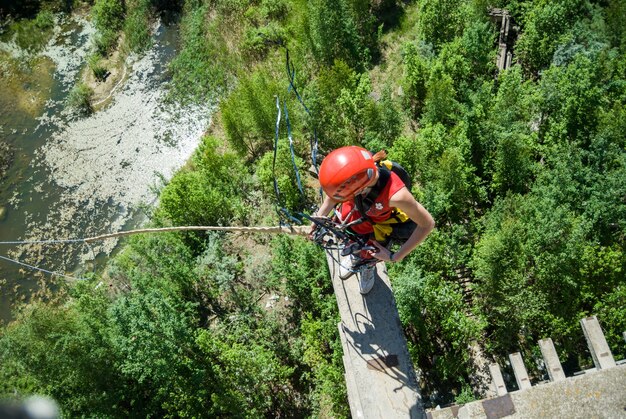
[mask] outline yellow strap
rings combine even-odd
[[[373,228],[376,241],[383,241],[392,233],[393,229],[393,224],[403,223],[409,220],[408,215],[402,211],[396,208],[389,219],[379,222],[373,223]]]

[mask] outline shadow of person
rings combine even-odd
[[[398,385],[396,391],[405,386],[412,388],[417,388],[417,381],[408,357],[408,352],[405,339],[398,315],[392,291],[387,282],[382,279],[377,270],[375,285],[369,293],[360,297],[360,301],[355,302],[348,300],[348,304],[352,317],[352,324],[343,320],[341,327],[345,334],[349,336],[348,342],[359,356],[367,365],[368,369],[379,371],[397,381]],[[401,365],[402,355],[406,355],[406,365]],[[357,282],[355,277],[353,282]]]
[[[333,284],[342,321],[339,325],[339,331],[342,336],[347,381],[357,388],[352,397],[358,395],[360,404],[364,410],[368,408],[381,412],[385,404],[396,411],[400,410],[412,417],[424,417],[416,376],[408,352],[405,338],[384,264],[378,263],[374,288],[366,295],[360,295],[357,275],[342,281],[337,274],[338,268],[336,264],[337,258],[333,258],[329,255],[328,259],[333,277]]]

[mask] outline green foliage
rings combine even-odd
[[[399,103],[393,97],[388,84],[383,90],[381,96],[368,111],[365,116],[366,124],[366,131],[364,139],[364,144],[368,149],[373,150],[387,149],[392,145],[401,132],[403,121]]]
[[[455,404],[460,405],[468,403],[476,400],[477,399],[472,390],[471,386],[467,385],[464,385],[460,393],[456,395],[454,400]]]
[[[212,416],[243,416],[261,417],[280,410],[280,404],[288,397],[284,383],[293,372],[291,368],[281,363],[274,352],[260,339],[254,339],[255,330],[250,328],[244,323],[237,323],[220,332],[221,339],[216,339],[214,331],[202,331],[197,338],[198,343],[207,358],[220,359],[219,367],[215,369],[217,373],[216,381],[221,388],[221,392],[216,392],[211,395],[214,408],[207,413]]]
[[[64,307],[55,307],[44,304],[36,304],[26,308],[12,325],[3,331],[0,337],[0,353],[3,361],[0,365],[1,386],[0,393],[8,395],[48,394],[60,403],[62,411],[69,416],[75,416],[87,411],[103,414],[124,415],[124,407],[119,402],[123,397],[124,391],[116,372],[117,354],[110,341],[107,330],[109,317],[107,311],[109,300],[103,293],[90,290],[94,284],[83,284],[75,290],[76,298]]]
[[[247,172],[242,163],[237,156],[228,153],[220,154],[218,150],[217,139],[209,136],[204,138],[203,142],[193,156],[192,163],[197,170],[183,170],[176,175],[162,192],[160,198],[162,215],[176,225],[212,225],[227,224],[235,220],[243,220],[247,214],[243,202],[247,189],[248,179]]]
[[[219,95],[227,90],[231,82],[231,73],[237,66],[238,60],[230,54],[218,21],[206,18],[209,12],[208,7],[200,5],[189,9],[182,19],[181,24],[182,51],[169,63],[169,68],[172,73],[172,96],[183,103],[189,101],[198,103],[207,102],[213,103]]]
[[[126,9],[124,1],[119,0],[97,0],[91,10],[91,15],[98,31],[95,38],[95,49],[100,56],[107,56],[117,46],[119,35],[119,31],[123,28]]]
[[[349,415],[344,377],[341,345],[336,329],[339,316],[324,255],[317,246],[300,238],[293,238],[285,236],[278,236],[272,242],[273,255],[271,275],[275,278],[275,282],[283,282],[292,307],[287,322],[299,328],[301,335],[301,358],[311,371],[311,395],[314,413],[331,412],[338,417],[348,417]]]
[[[118,43],[119,36],[117,31],[107,29],[99,30],[94,39],[94,47],[96,52],[99,56],[106,57],[117,47]]]
[[[292,6],[285,0],[262,0],[260,6],[262,15],[267,19],[280,20],[286,18]]]
[[[438,385],[461,386],[465,381],[471,365],[467,349],[473,341],[479,339],[485,324],[467,315],[461,292],[458,285],[445,281],[433,274],[424,274],[415,263],[409,263],[399,269],[393,269],[394,291],[400,317],[405,327],[410,345],[410,351],[426,378],[425,383],[438,383]],[[431,387],[429,391],[436,390]]]
[[[624,348],[624,338],[623,333],[626,329],[626,288],[622,282],[617,287],[605,294],[602,299],[599,299],[593,308],[593,314],[597,315],[600,321],[608,343],[609,343],[612,353],[615,359],[624,359],[626,352]],[[624,268],[624,259],[622,255],[622,273]]]
[[[609,0],[609,7],[604,9],[607,27],[610,28],[609,37],[611,41],[611,45],[619,48],[623,55],[626,50],[626,29],[622,23],[626,20],[626,4],[619,0]]]
[[[89,56],[87,60],[89,67],[93,73],[97,81],[104,81],[108,75],[108,71],[106,67],[101,64],[101,58],[98,54],[94,54]]]
[[[453,80],[445,71],[443,66],[435,64],[431,69],[430,75],[426,84],[426,95],[424,101],[424,111],[422,119],[425,124],[435,124],[439,123],[450,126],[454,123],[459,112],[459,104],[456,98],[456,91]]]
[[[425,188],[423,201],[432,215],[442,222],[467,220],[476,203],[483,201],[484,197],[484,192],[471,161],[471,147],[465,132],[458,130],[448,132],[442,124],[435,124],[426,126],[415,139],[418,157],[416,164],[419,175],[418,180]]]
[[[257,60],[265,58],[271,47],[272,43],[279,42],[285,37],[285,33],[282,27],[272,22],[260,28],[252,27],[247,29],[241,44],[242,53],[251,58]]]
[[[591,309],[590,301],[599,301],[619,283],[618,278],[623,267],[623,256],[617,247],[600,247],[592,244],[595,237],[602,233],[603,229],[592,228],[593,212],[598,206],[599,195],[589,193],[589,189],[598,187],[607,191],[617,186],[618,190],[624,190],[623,186],[612,185],[607,187],[606,181],[596,177],[581,159],[581,154],[570,149],[559,156],[559,163],[550,170],[544,170],[530,193],[524,197],[511,196],[498,203],[486,218],[487,228],[478,244],[474,260],[475,273],[480,284],[477,289],[482,295],[483,312],[488,313],[489,322],[494,326],[495,344],[505,347],[513,340],[532,341],[547,330],[554,339],[562,338],[562,343],[569,352],[577,350],[578,343],[571,334],[581,314]],[[598,176],[613,178],[613,169]],[[619,214],[609,210],[612,221]]]
[[[272,274],[278,282],[286,281],[286,291],[294,307],[294,314],[297,322],[304,313],[310,313],[316,316],[322,314],[321,310],[329,310],[334,304],[332,293],[332,286],[329,279],[323,252],[314,244],[298,239],[280,236],[273,240],[273,247]]]
[[[329,66],[337,59],[345,59],[352,63],[354,67],[361,70],[367,67],[370,62],[378,53],[378,35],[375,16],[370,13],[369,2],[362,0],[351,1],[343,0],[336,1],[330,0],[315,0],[308,3],[308,8],[311,48],[312,53],[321,64]]]
[[[22,0],[18,1],[6,2],[3,4],[2,17],[11,16],[18,20],[35,18],[40,12],[49,12],[56,13],[61,12],[70,13],[74,8],[75,4],[75,0]]]
[[[240,80],[238,85],[225,101],[221,103],[222,120],[230,146],[241,155],[252,159],[256,159],[273,148],[275,127],[277,113],[275,96],[281,91],[278,84],[268,73],[258,71]]]
[[[464,3],[453,0],[422,0],[419,6],[419,33],[421,40],[438,48],[442,44],[451,40],[462,31],[463,14],[465,11]]]
[[[330,411],[334,417],[350,417],[349,405],[344,376],[341,342],[337,335],[338,315],[322,319],[316,318],[309,314],[303,321],[301,330],[303,335],[304,347],[303,360],[312,370],[316,385],[312,396],[314,416],[319,416]]]
[[[118,0],[96,0],[92,9],[91,10],[91,15],[98,30],[103,32],[110,31],[116,32],[122,29],[126,10],[124,1]]]
[[[500,73],[497,94],[486,103],[481,103],[483,113],[487,113],[486,117],[480,114],[475,117],[483,124],[478,130],[474,152],[474,161],[478,162],[480,171],[485,179],[489,180],[491,193],[503,196],[510,192],[524,193],[528,190],[538,169],[536,165],[537,145],[536,133],[533,132],[531,125],[537,111],[535,103],[536,99],[536,88],[529,82],[524,82],[519,66]]]
[[[312,85],[311,107],[320,138],[324,140],[323,145],[324,149],[331,149],[350,144],[359,144],[370,149],[375,150],[390,147],[395,139],[400,135],[402,121],[398,106],[392,97],[390,89],[385,87],[378,101],[374,97],[378,95],[372,92],[372,83],[367,73],[356,73],[342,61],[335,61],[333,67],[321,70],[319,78]]]
[[[586,0],[560,0],[558,1],[542,1],[534,4],[525,17],[524,26],[519,40],[516,45],[516,53],[525,70],[531,74],[537,75],[540,70],[548,67],[558,46],[563,42],[568,29],[572,27],[574,22],[586,12]]]
[[[344,61],[336,60],[332,67],[326,67],[321,69],[316,79],[311,84],[311,94],[308,101],[314,120],[314,123],[318,130],[318,135],[323,141],[324,148],[330,150],[353,143],[341,126],[343,121],[336,107],[337,98],[341,95],[343,90],[350,90],[354,88],[354,81],[356,77],[356,72],[349,67]]]
[[[291,211],[299,211],[303,209],[306,203],[311,201],[311,194],[303,196],[298,187],[296,175],[296,168],[297,168],[301,181],[306,180],[305,162],[300,158],[296,156],[295,167],[292,161],[289,147],[285,140],[279,143],[276,155],[276,165],[275,169],[273,168],[274,162],[274,153],[271,151],[267,152],[259,161],[256,173],[262,190],[266,196],[275,197],[274,180],[276,181],[280,194],[281,205]]]
[[[71,109],[77,114],[81,116],[85,116],[90,115],[93,111],[91,104],[91,98],[93,95],[93,90],[87,86],[83,84],[78,84],[71,90],[66,101],[66,106]]]
[[[129,2],[123,28],[127,44],[131,52],[141,52],[147,50],[151,45],[150,23],[151,19],[150,0],[137,0]]]
[[[588,141],[590,134],[596,130],[598,118],[598,111],[610,104],[611,96],[607,91],[607,85],[603,81],[605,76],[600,60],[592,60],[579,53],[569,65],[562,67],[553,67],[545,73],[540,85],[542,97],[541,108],[545,115],[545,120],[542,126],[545,140],[548,144],[576,141],[583,147]]]
[[[41,51],[47,43],[52,35],[55,22],[55,17],[51,11],[47,10],[42,10],[32,19],[23,19],[10,24],[8,30],[9,35],[14,34],[15,43],[21,48],[29,52],[34,53]]]
[[[436,219],[437,229],[402,263],[388,267],[413,360],[424,375],[422,394],[431,403],[468,402],[475,396],[467,383],[474,372],[466,347],[480,344],[486,355],[496,359],[519,350],[527,360],[537,356],[536,340],[551,336],[572,365],[585,350],[578,319],[596,313],[615,355],[623,358],[625,242],[626,232],[626,61],[624,57],[623,2],[572,0],[497,3],[510,11],[522,29],[513,68],[495,73],[496,29],[486,16],[487,1],[460,2],[429,0],[415,3],[318,0],[293,4],[280,0],[188,0],[183,8],[181,50],[171,65],[172,99],[214,104],[219,97],[221,121],[186,166],[164,187],[152,221],[155,225],[240,224],[271,218],[265,211],[273,202],[272,149],[276,118],[275,95],[287,101],[298,165],[302,174],[309,163],[307,137],[316,126],[322,154],[343,145],[359,144],[372,149],[384,148],[414,176],[414,194]],[[323,253],[310,242],[283,236],[273,239],[194,233],[134,237],[107,269],[107,294],[86,282],[72,286],[62,305],[33,304],[0,333],[0,388],[3,394],[50,394],[60,401],[65,416],[343,417],[349,416],[337,324],[339,317]],[[111,51],[123,27],[130,45],[145,45],[152,13],[165,8],[163,1],[115,2],[108,0],[96,3],[93,19],[112,22],[99,28],[98,51],[102,57]],[[280,137],[276,175],[287,207],[303,208],[284,134]],[[265,40],[288,41],[292,62],[298,71],[298,89],[312,113],[307,116],[286,87],[281,49]],[[406,10],[400,31],[383,34],[381,22],[393,26]],[[41,2],[27,1],[22,7],[35,17]],[[309,196],[316,192],[307,176],[302,176]],[[84,91],[76,102],[89,104]],[[380,63],[370,75],[365,69]],[[403,97],[401,111],[395,93]]]
[[[180,303],[177,298],[155,287],[143,289],[141,287],[117,300],[110,309],[112,325],[111,330],[111,343],[119,354],[119,371],[121,379],[131,382],[132,386],[125,398],[125,402],[132,406],[133,412],[141,416],[155,414],[161,416],[199,416],[205,412],[205,402],[209,392],[205,386],[198,387],[212,378],[199,358],[199,352],[195,344],[195,332],[192,306],[188,303]]]
[[[478,81],[488,80],[495,71],[495,50],[493,46],[495,41],[493,25],[489,22],[484,22],[480,20],[473,20],[465,29],[462,34],[442,46],[438,57],[446,74],[450,75],[456,86],[462,86],[466,92],[466,85],[470,85]]]
[[[433,54],[431,49],[427,45],[422,43],[418,45],[413,43],[409,43],[404,46],[403,55],[403,60],[405,68],[404,82],[406,98],[406,105],[410,110],[412,118],[417,120],[420,116],[425,102],[427,91],[426,85],[428,81],[430,72],[430,60]]]

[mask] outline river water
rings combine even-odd
[[[178,31],[175,26],[158,25],[155,29],[154,46],[142,57],[129,57],[126,63],[127,78],[116,90],[109,105],[88,118],[79,119],[64,110],[64,101],[78,78],[91,44],[94,31],[90,23],[78,17],[52,40],[43,53],[54,62],[54,80],[43,113],[34,117],[20,111],[17,107],[3,106],[0,110],[1,136],[15,148],[15,161],[0,189],[0,205],[7,209],[6,217],[0,221],[0,241],[73,239],[113,232],[132,227],[141,219],[141,206],[154,204],[156,197],[154,190],[163,178],[168,179],[193,153],[210,121],[211,107],[180,107],[165,104],[168,80],[167,65],[176,52]],[[103,264],[118,244],[115,239],[87,246],[82,244],[58,244],[0,245],[0,255],[48,270],[79,278]],[[27,299],[37,290],[53,282],[54,276],[0,259],[0,320],[11,319],[11,305],[18,299]],[[5,50],[15,46],[4,45]]]

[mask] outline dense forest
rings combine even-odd
[[[427,406],[471,400],[481,394],[473,379],[476,366],[468,348],[479,346],[485,356],[504,365],[508,353],[520,351],[526,360],[539,359],[538,339],[551,336],[569,374],[592,365],[579,325],[580,317],[597,314],[616,360],[626,357],[622,333],[626,328],[626,3],[620,0],[376,0],[180,0],[96,0],[87,5],[98,32],[94,48],[103,58],[114,49],[140,51],[150,44],[149,23],[163,15],[176,16],[182,34],[179,53],[170,66],[170,101],[216,104],[215,120],[190,161],[159,192],[159,205],[147,211],[152,226],[189,225],[276,225],[275,177],[281,192],[281,205],[293,211],[310,211],[319,199],[312,174],[311,140],[318,137],[321,156],[340,145],[357,144],[372,150],[384,149],[413,175],[413,193],[436,219],[437,229],[403,262],[388,266],[401,318]],[[170,234],[130,238],[108,267],[88,281],[57,284],[55,295],[24,304],[0,333],[0,393],[14,398],[40,393],[54,398],[68,417],[349,417],[337,325],[339,317],[323,250],[301,238],[196,233]],[[78,2],[29,0],[2,12],[11,19],[2,29],[19,35],[27,28],[46,24],[49,13],[70,12]],[[499,27],[488,14],[492,7],[507,9],[517,28],[512,67],[498,72],[496,62]],[[273,159],[277,98],[288,112],[298,168],[307,190],[298,191],[283,114],[275,169]],[[299,103],[286,70],[287,46],[295,85],[310,113]],[[536,362],[526,362],[534,381],[546,374]]]

